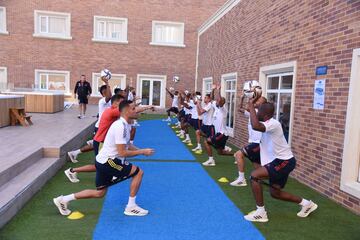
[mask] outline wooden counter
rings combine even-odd
[[[7,92],[3,94],[20,95],[26,96],[25,97],[25,112],[42,113],[53,113],[63,111],[64,107],[64,94],[62,93],[57,93],[37,92]]]
[[[10,124],[9,108],[25,108],[25,100],[24,96],[10,95],[0,95],[0,127],[9,126]]]

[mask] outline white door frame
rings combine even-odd
[[[165,75],[156,75],[142,74],[138,74],[137,77],[137,97],[138,95],[141,99],[142,97],[142,80],[148,80],[152,81],[156,80],[157,81],[161,81],[160,103],[160,108],[165,108],[166,98],[166,84],[167,76]],[[152,84],[150,87],[150,94],[149,98],[152,99]]]

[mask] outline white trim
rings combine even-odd
[[[197,38],[197,42],[196,57],[196,63],[195,76],[195,80],[194,87],[195,91],[197,91],[197,87],[198,75],[199,59],[199,48],[200,36],[198,33]]]
[[[1,89],[1,84],[0,87],[0,91],[3,90],[7,90],[8,86],[7,83],[8,85],[7,71],[7,67],[0,67],[0,70],[4,71],[5,77],[5,85],[6,85],[4,89]]]
[[[225,84],[226,80],[231,79],[235,79],[235,87],[234,106],[234,111],[232,114],[234,120],[233,121],[233,128],[227,127],[227,130],[230,137],[234,137],[234,131],[236,123],[237,102],[237,85],[238,80],[237,76],[237,72],[231,72],[233,73],[222,74],[221,77],[221,96],[226,98],[226,94],[225,89],[226,85]],[[230,111],[230,109],[226,109],[229,111]]]
[[[65,94],[66,95],[71,95],[70,86],[70,71],[54,70],[39,69],[35,69],[34,90],[35,88],[37,91],[52,92],[61,92]],[[61,74],[65,75],[65,91],[49,90],[43,90],[36,86],[39,81],[40,81],[39,77],[41,73],[48,74],[53,74],[51,73],[57,74]]]
[[[291,105],[289,131],[288,142],[291,147],[292,134],[294,119],[295,99],[296,87],[297,67],[297,63],[296,61],[292,61],[290,62],[260,67],[259,76],[259,81],[262,88],[263,94],[265,97],[267,93],[267,86],[266,85],[267,81],[267,77],[268,75],[285,73],[293,73],[292,94],[291,101],[292,107]],[[289,93],[288,90],[283,90],[284,92]],[[268,92],[272,92],[271,90]]]
[[[184,22],[180,22],[164,21],[153,20],[152,23],[152,35],[151,42],[148,44],[156,46],[175,47],[179,47],[183,48],[187,46],[184,44],[185,40],[185,24]],[[180,43],[175,43],[157,42],[155,40],[155,26],[159,24],[160,25],[172,25],[176,26],[181,27],[181,38],[179,42]]]
[[[93,19],[93,36],[92,40],[93,42],[110,43],[124,44],[128,44],[128,18],[113,17],[107,16],[103,16],[95,15]],[[124,39],[126,40],[116,40],[108,38],[101,38],[97,37],[97,31],[96,24],[97,20],[104,20],[104,18],[106,22],[106,20],[113,21],[124,22]]]
[[[213,85],[213,77],[205,77],[207,78],[203,78],[202,87],[202,95],[204,98],[206,93],[205,92],[205,82],[210,82],[210,80]]]
[[[210,28],[213,25],[218,21],[231,10],[242,0],[229,0],[220,8],[208,19],[202,24],[198,30],[198,34],[200,35]]]
[[[0,29],[0,34],[8,35],[9,33],[7,30],[7,18],[6,11],[6,7],[4,7],[0,6],[0,9],[4,10],[3,11],[4,17],[3,15],[4,19],[4,24],[3,24],[4,29],[2,32]]]
[[[33,37],[42,38],[56,39],[63,40],[72,40],[71,31],[71,15],[70,13],[62,12],[46,11],[40,10],[34,10],[34,30]],[[58,34],[46,33],[42,33],[40,32],[40,28],[39,15],[52,16],[60,16],[65,17],[65,28],[66,32],[64,35]]]
[[[137,74],[137,92],[136,90],[137,96],[142,97],[142,87],[141,80],[143,79],[156,80],[160,80],[162,83],[160,97],[160,108],[165,108],[166,100],[166,90],[167,76],[165,75],[157,75],[141,74]]]
[[[99,78],[101,74],[96,72],[92,72],[92,81],[91,85],[92,87],[92,92],[91,96],[96,97],[101,97],[101,94],[99,92],[98,85],[95,85],[95,80],[98,75]],[[120,84],[121,89],[125,89],[126,87],[126,74],[116,74],[112,73],[112,78],[115,77],[119,77],[124,79],[124,81],[121,81],[121,86]],[[113,80],[111,79],[108,81],[110,82]],[[115,89],[111,89],[112,91]]]
[[[360,110],[358,104],[360,101],[360,97],[359,93],[360,89],[360,82],[358,81],[360,77],[360,48],[354,49],[353,54],[349,91],[347,110],[346,118],[345,133],[343,153],[342,169],[341,174],[340,189],[360,199],[360,183],[359,179],[360,163],[360,125],[357,123],[360,118]]]

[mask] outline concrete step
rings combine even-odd
[[[35,193],[53,176],[54,176],[64,163],[58,158],[40,158],[34,163],[23,171],[0,187],[0,228],[6,224],[10,219],[16,215],[16,214]]]

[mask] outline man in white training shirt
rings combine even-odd
[[[143,175],[143,171],[138,167],[128,162],[125,158],[140,155],[150,156],[154,153],[154,149],[139,149],[130,143],[130,127],[129,122],[137,118],[136,106],[130,101],[122,101],[119,106],[119,110],[121,113],[121,118],[113,123],[109,129],[105,139],[103,147],[100,151],[96,158],[96,190],[90,189],[76,193],[57,197],[52,200],[62,215],[68,215],[72,212],[68,208],[68,203],[74,200],[90,198],[102,198],[105,194],[108,187],[127,179],[132,178],[130,186],[130,194],[127,206],[125,208],[124,214],[130,216],[144,216],[148,214],[148,210],[143,209],[136,204],[136,195],[140,187]],[[115,181],[112,177],[116,177]]]
[[[171,108],[170,108],[167,110],[168,118],[165,120],[170,122],[171,121],[170,114],[172,112],[176,114],[180,113],[179,112],[179,92],[177,91],[174,92],[174,94],[166,88],[166,90],[172,99],[172,104]]]
[[[274,105],[271,103],[264,103],[260,105],[257,114],[254,105],[258,98],[250,99],[248,106],[250,114],[251,125],[254,130],[262,132],[262,135],[260,143],[260,149],[261,167],[253,170],[250,177],[252,190],[256,201],[257,209],[244,216],[245,219],[249,221],[260,222],[267,222],[268,220],[267,213],[265,209],[263,197],[262,184],[264,179],[269,179],[270,193],[273,198],[296,203],[300,205],[301,209],[297,214],[298,217],[306,217],[312,212],[316,210],[318,206],[313,202],[281,190],[285,187],[289,174],[292,172],[296,165],[296,161],[290,148],[284,136],[280,122],[273,118],[274,112]]]

